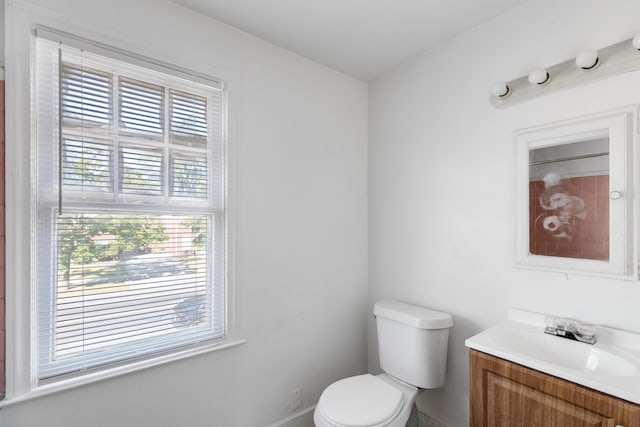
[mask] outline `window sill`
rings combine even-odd
[[[195,356],[238,346],[246,343],[246,339],[232,339],[225,341],[206,345],[200,347],[163,355],[108,369],[35,387],[34,389],[27,393],[20,395],[6,398],[0,402],[0,408],[6,407],[15,404],[85,385],[154,367]]]

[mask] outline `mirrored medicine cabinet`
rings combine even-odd
[[[638,118],[638,106],[631,106],[597,114],[517,131],[517,266],[569,273],[591,274],[629,279],[638,279],[638,236],[636,215],[640,214],[637,195],[639,166],[637,140]]]

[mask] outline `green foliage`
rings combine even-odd
[[[107,188],[110,184],[110,170],[107,152],[108,147],[101,143],[88,141],[81,141],[71,138],[67,138],[64,143],[64,177],[65,185],[71,188],[81,186],[87,188]],[[79,151],[82,155],[77,155]]]
[[[183,227],[190,228],[193,236],[192,245],[197,248],[201,249],[205,246],[206,242],[207,230],[207,218],[204,216],[193,216],[185,219],[181,224]]]
[[[159,219],[148,216],[128,216],[113,218],[108,229],[110,234],[114,235],[121,246],[121,251],[132,251],[138,253],[150,250],[151,244],[168,240],[169,236],[164,233],[164,228]]]
[[[68,281],[72,262],[86,264],[106,258],[114,258],[123,252],[128,251],[138,253],[151,251],[152,244],[168,240],[169,236],[164,231],[164,226],[159,218],[151,216],[84,215],[80,214],[63,214],[58,217],[58,259],[59,265],[64,273],[64,280]]]
[[[197,159],[189,159],[189,162],[181,162],[175,165],[173,171],[173,181],[174,191],[180,194],[189,195],[193,197],[206,197],[207,186],[206,185],[207,181],[206,178],[207,174],[206,163],[202,162]]]
[[[108,179],[108,172],[105,168],[103,162],[92,158],[92,154],[96,154],[98,155],[101,153],[94,153],[89,150],[87,150],[86,156],[78,161],[73,169],[73,174],[82,178],[79,181],[86,185],[100,185]]]
[[[92,237],[102,232],[100,222],[90,221],[85,221],[84,217],[80,215],[67,215],[61,215],[58,219],[58,261],[64,268],[64,276],[67,281],[69,277],[69,273],[72,261],[84,263],[90,262],[96,249],[96,244]]]

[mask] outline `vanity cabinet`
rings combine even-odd
[[[470,427],[581,427],[586,426],[601,427],[640,427],[640,406],[579,385],[475,350],[470,350]]]

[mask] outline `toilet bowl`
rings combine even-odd
[[[386,374],[375,376],[367,374],[341,379],[330,385],[322,394],[319,400],[314,413],[314,424],[318,427],[404,427],[409,419],[416,398],[419,393],[419,389],[402,382]]]
[[[409,419],[417,396],[422,389],[438,388],[444,385],[449,331],[453,324],[451,315],[421,307],[396,301],[383,301],[375,304],[374,313],[376,320],[380,366],[384,373],[376,376],[368,374],[349,377],[335,382],[327,387],[321,395],[314,412],[314,422],[317,427],[405,427]]]

